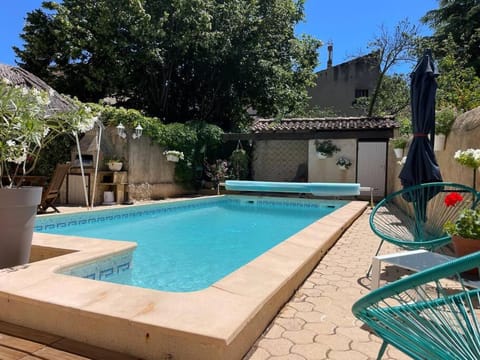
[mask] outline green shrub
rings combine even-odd
[[[451,108],[445,108],[435,113],[435,134],[441,134],[448,135],[452,127],[457,115],[455,109]]]
[[[408,140],[406,137],[402,136],[399,137],[391,139],[391,143],[394,149],[395,148],[404,149],[406,146],[408,142]]]

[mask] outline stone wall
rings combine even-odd
[[[132,139],[130,131],[125,139],[119,137],[114,127],[108,127],[102,132],[101,149],[101,155],[98,168],[99,172],[108,170],[104,160],[113,157],[122,159],[124,164],[122,171],[128,171],[128,185],[127,190],[129,200],[152,200],[175,196],[186,193],[186,190],[174,182],[175,163],[169,162],[163,154],[164,149],[158,145],[153,143],[150,138],[145,135],[138,139]],[[83,185],[79,176],[75,176],[70,179],[70,187],[69,204],[76,205],[84,205]],[[66,199],[66,180],[61,188],[61,197],[58,203],[65,203]],[[101,196],[95,196],[95,204],[98,205],[103,201]],[[80,195],[74,197],[75,193]]]
[[[469,186],[473,186],[473,170],[462,165],[454,160],[454,155],[457,150],[465,150],[469,148],[480,148],[480,106],[474,109],[461,115],[456,119],[451,131],[446,140],[445,149],[442,151],[436,151],[435,153],[440,169],[444,181],[460,183]],[[401,166],[396,164],[396,159],[393,158],[393,151],[389,151],[391,155],[389,160],[394,162],[390,168],[394,170],[389,174],[389,183],[392,187],[389,192],[396,190],[401,189],[400,182],[398,176]],[[480,190],[480,172],[477,171],[476,182],[476,189]]]
[[[130,199],[140,200],[157,199],[178,195],[185,192],[183,188],[174,182],[175,167],[175,163],[167,161],[163,153],[164,149],[158,145],[151,142],[151,139],[146,136],[142,136],[141,138],[136,140],[128,139],[128,153],[127,157],[128,171],[128,190]]]

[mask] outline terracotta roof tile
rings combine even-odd
[[[385,117],[356,117],[316,118],[296,118],[279,120],[271,119],[258,119],[251,125],[251,132],[256,133],[309,132],[340,130],[360,130],[389,129],[398,128],[399,124],[392,115]]]

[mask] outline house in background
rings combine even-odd
[[[273,119],[257,119],[250,128],[250,133],[242,134],[225,134],[224,139],[228,141],[247,140],[252,143],[252,179],[259,181],[300,181],[311,182],[360,183],[362,187],[370,187],[374,189],[373,195],[377,198],[383,198],[387,192],[387,178],[389,158],[388,147],[388,142],[400,124],[392,117],[345,117],[343,118],[301,118],[277,120]],[[340,150],[331,157],[324,159],[318,159],[315,141],[330,139]],[[352,164],[346,171],[341,169],[335,164],[340,157],[344,157],[350,160]],[[370,192],[361,195],[369,196]]]
[[[333,50],[333,45],[329,43],[328,48],[329,57],[327,63],[327,69],[318,72],[315,87],[309,89],[310,103],[310,107],[330,111],[339,116],[357,116],[362,115],[362,111],[353,107],[357,98],[370,96],[373,92],[379,76],[380,71],[377,57],[374,53],[356,58],[350,61],[334,66],[332,66]]]

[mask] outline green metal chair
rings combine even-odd
[[[479,194],[475,189],[461,184],[444,182],[422,184],[406,188],[391,194],[379,202],[373,209],[370,215],[370,226],[372,230],[381,240],[374,256],[378,255],[385,240],[405,250],[416,250],[421,249],[432,250],[442,247],[450,242],[451,238],[443,229],[444,224],[449,220],[454,220],[462,209],[475,207],[479,200]],[[449,207],[446,202],[452,193],[458,193],[464,198]],[[369,277],[371,270],[371,265],[366,275]]]
[[[441,360],[452,359],[467,359],[476,360],[480,359],[480,325],[479,321],[480,301],[480,281],[465,280],[466,276],[464,272],[471,269],[477,270],[480,265],[480,251],[471,255],[465,256],[406,277],[371,292],[356,302],[351,309],[354,315],[361,320],[383,340],[377,359],[381,359],[389,344],[415,359]]]

